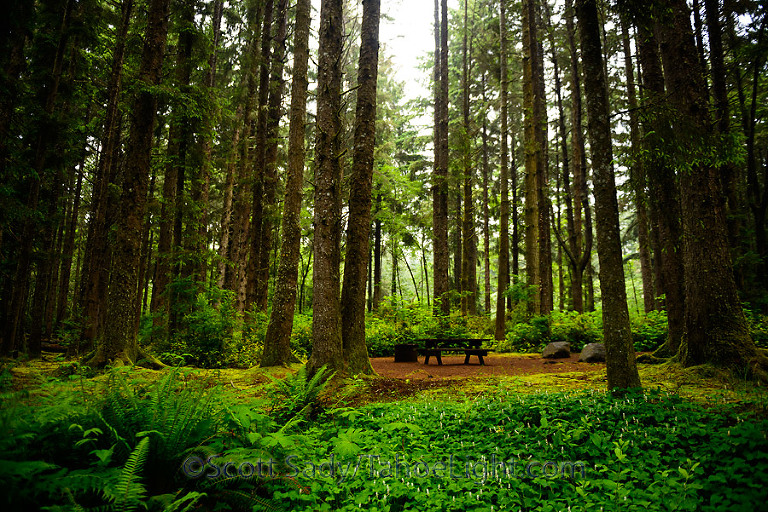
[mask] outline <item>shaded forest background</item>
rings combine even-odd
[[[604,336],[609,356],[609,388],[637,385],[632,332],[651,324],[658,356],[675,356],[688,365],[710,362],[760,372],[768,303],[768,171],[766,6],[753,1],[633,2],[463,0],[455,10],[435,3],[435,21],[425,20],[424,31],[434,30],[436,52],[423,60],[435,96],[406,101],[391,55],[378,43],[379,1],[296,1],[47,0],[14,2],[3,19],[0,53],[0,319],[3,356],[38,358],[47,343],[94,364],[183,359],[201,366],[279,364],[310,355],[310,367],[329,366],[354,373],[371,371],[366,356],[417,334],[476,332],[511,350],[552,338],[552,325],[566,324],[576,344]]]

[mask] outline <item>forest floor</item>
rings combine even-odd
[[[424,366],[422,357],[418,362],[395,363],[392,357],[370,359],[377,375],[351,378],[338,382],[327,390],[324,401],[326,406],[352,405],[356,406],[374,402],[389,402],[416,397],[426,397],[438,400],[473,399],[501,389],[525,394],[542,393],[607,391],[605,363],[578,363],[578,355],[556,360],[543,359],[539,354],[495,354],[485,358],[486,364],[463,364],[463,356],[445,356],[442,367],[432,362]],[[745,379],[709,366],[686,368],[674,363],[655,365],[637,364],[643,387],[649,390],[657,390],[707,405],[748,403],[753,412],[768,418],[768,390]],[[7,381],[2,383],[4,389],[25,390],[34,395],[48,395],[69,391],[94,393],[108,382],[109,374],[97,374],[73,361],[66,361],[56,354],[45,354],[42,360],[10,363],[3,372]],[[211,369],[188,368],[187,378],[207,380],[212,384],[225,387],[229,395],[243,401],[264,397],[272,382],[295,373],[302,365],[297,364],[287,368]],[[135,366],[127,370],[133,382],[150,384],[156,380],[168,370],[153,370]]]

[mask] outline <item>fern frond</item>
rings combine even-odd
[[[149,437],[144,437],[138,444],[129,457],[123,468],[119,479],[112,496],[108,496],[116,505],[115,509],[125,512],[129,512],[135,510],[141,503],[144,498],[146,491],[144,487],[139,481],[140,477],[139,475],[147,459],[149,451]]]
[[[208,495],[204,493],[193,491],[177,499],[163,510],[166,512],[188,512],[192,507],[196,505],[199,500],[207,496]]]

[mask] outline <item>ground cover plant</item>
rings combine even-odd
[[[621,397],[587,389],[550,392],[546,381],[518,377],[474,380],[425,391],[405,400],[390,396],[387,402],[374,401],[378,379],[334,383],[323,392],[322,377],[309,381],[300,371],[283,378],[256,378],[257,374],[214,373],[179,369],[164,370],[122,369],[87,379],[80,372],[63,378],[41,377],[21,391],[7,391],[2,395],[0,476],[5,483],[2,510],[376,510],[762,510],[768,477],[766,398],[760,391],[723,393],[724,387],[744,388],[739,379],[719,382],[720,392],[699,384],[687,386],[707,401],[686,399],[679,394],[685,374],[662,389],[628,393]]]

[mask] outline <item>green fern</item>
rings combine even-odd
[[[295,424],[300,420],[310,415],[317,402],[318,397],[336,373],[330,372],[326,366],[320,367],[311,378],[307,378],[307,368],[303,365],[296,374],[282,379],[271,378],[273,388],[267,391],[272,401],[272,412],[277,422],[284,425]]]
[[[140,506],[146,495],[146,490],[143,484],[139,481],[141,472],[147,460],[150,447],[150,439],[144,436],[130,455],[123,468],[119,479],[114,489],[105,489],[104,493],[106,498],[114,504],[114,510],[125,512],[131,512]]]

